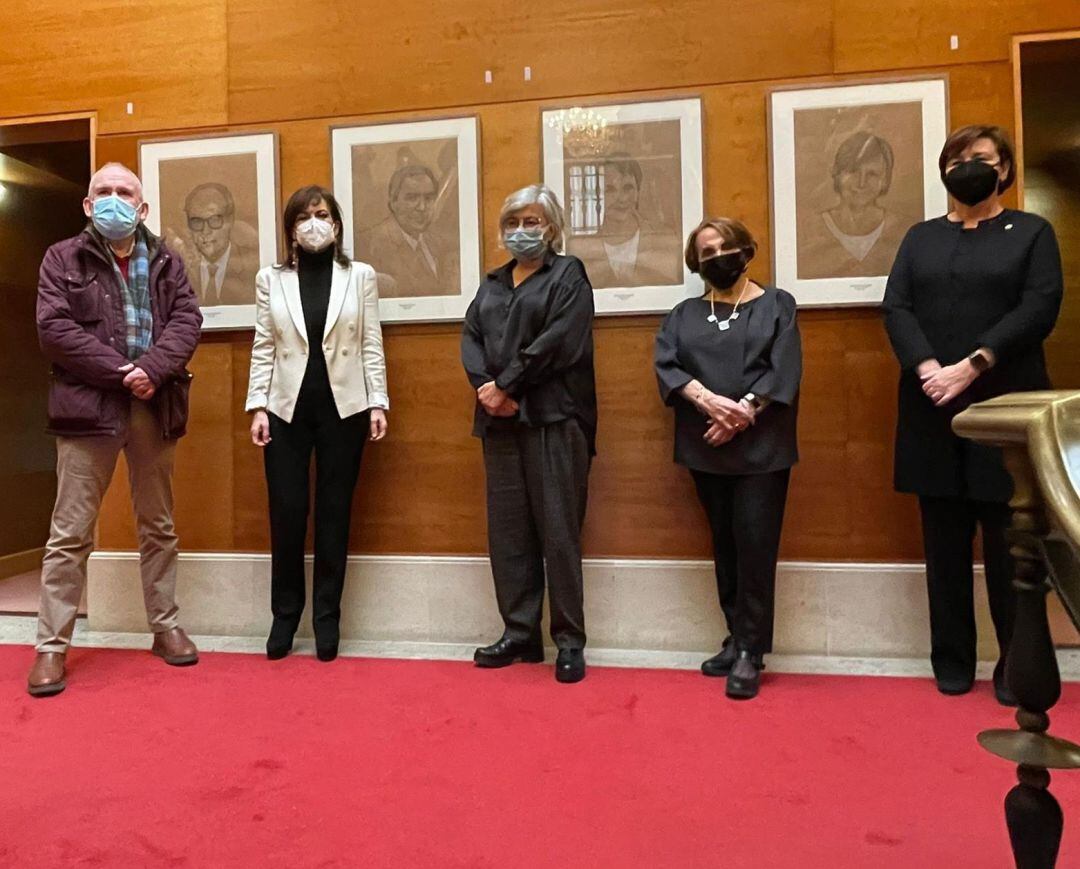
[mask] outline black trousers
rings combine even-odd
[[[775,579],[781,533],[790,473],[790,468],[767,473],[740,475],[718,475],[695,471],[691,472],[712,533],[715,570],[719,599],[729,630],[738,648],[764,655],[772,650],[775,594]]]
[[[521,641],[539,641],[546,570],[551,615],[550,622],[551,636],[558,648],[584,648],[586,640],[583,607],[583,583],[580,538],[587,502],[587,483],[591,459],[586,438],[576,420],[566,420],[536,428],[520,425],[511,429],[489,430],[483,439],[487,492],[489,552],[499,610],[505,624],[505,637]]]
[[[988,601],[1002,659],[1006,654],[1011,637],[1015,613],[1015,598],[1011,583],[1014,569],[1005,534],[1011,518],[1011,511],[1007,504],[958,498],[919,497],[926,562],[931,634],[931,659],[934,672],[938,678],[974,679],[977,656],[977,638],[974,605],[973,542],[977,525],[981,526]]]
[[[335,645],[339,640],[340,607],[346,567],[352,501],[365,444],[369,434],[369,414],[365,412],[341,419],[330,394],[323,390],[302,391],[292,421],[287,423],[275,415],[269,414],[271,442],[265,447],[264,456],[269,498],[272,560],[271,577],[271,607],[274,619],[295,631],[305,606],[304,552],[310,501],[310,466],[313,452],[316,466],[315,482],[313,620],[316,641],[319,646]]]

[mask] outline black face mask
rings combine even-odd
[[[746,269],[749,259],[745,251],[740,250],[715,256],[701,261],[699,268],[700,274],[713,288],[722,290],[731,288]]]
[[[970,160],[959,164],[943,177],[943,183],[949,193],[958,201],[968,206],[974,206],[990,197],[998,188],[1000,180],[996,168],[984,161]]]

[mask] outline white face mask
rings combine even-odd
[[[295,230],[296,241],[306,250],[313,253],[321,251],[334,241],[335,235],[335,228],[333,222],[316,217],[312,217],[297,224]]]

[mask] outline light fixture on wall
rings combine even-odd
[[[569,154],[576,157],[596,156],[604,153],[608,150],[609,138],[608,119],[594,110],[580,107],[574,107],[551,114],[547,122],[549,128],[562,130],[564,147]]]

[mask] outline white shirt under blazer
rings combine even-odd
[[[256,276],[256,321],[246,405],[246,411],[265,409],[288,423],[292,420],[307,365],[309,352],[324,353],[332,392],[339,415],[343,418],[374,408],[389,409],[383,344],[379,315],[376,273],[369,264],[353,261],[349,266],[334,264],[325,330],[320,347],[310,348],[302,307],[298,272],[294,269],[269,266],[261,269]]]

